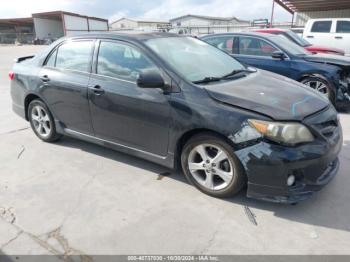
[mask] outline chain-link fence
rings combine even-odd
[[[182,29],[180,28],[185,29],[192,35],[202,35],[218,33],[240,32],[245,31],[249,31],[260,28],[265,27],[263,26],[239,25],[212,25],[210,26],[192,26],[180,27],[176,27],[177,30]],[[273,26],[279,28],[290,29],[291,27],[291,23],[277,23]]]

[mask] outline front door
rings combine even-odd
[[[170,107],[169,103],[170,95],[166,95],[161,89],[145,89],[138,87],[136,82],[140,71],[146,69],[152,69],[157,68],[153,62],[148,58],[144,54],[141,50],[124,42],[112,41],[101,41],[99,45],[98,55],[96,63],[95,74],[92,74],[89,85],[89,92],[90,108],[93,127],[96,137],[105,140],[161,156],[166,156],[168,145],[168,138],[170,122]]]
[[[234,45],[239,47],[234,49],[234,53],[233,55],[236,59],[245,64],[286,76],[287,77],[292,77],[291,64],[291,60],[287,59],[282,60],[273,58],[272,55],[275,51],[281,51],[272,44],[262,39],[257,37],[245,36],[235,37]]]
[[[321,20],[319,21],[314,21],[312,25],[307,29],[311,31],[309,32],[306,31],[304,38],[309,42],[314,45],[333,46],[336,39],[332,39],[332,31],[332,27],[334,27],[333,22],[332,20]]]

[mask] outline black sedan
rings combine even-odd
[[[44,142],[53,142],[66,135],[105,146],[172,168],[181,167],[187,179],[201,191],[215,197],[229,197],[236,194],[247,184],[247,196],[277,202],[293,203],[306,199],[329,182],[336,174],[339,166],[338,155],[342,146],[342,130],[334,107],[319,93],[296,82],[269,72],[246,67],[224,52],[198,39],[167,34],[114,34],[100,33],[60,39],[54,43],[45,51],[33,57],[19,58],[10,75],[14,111],[29,121],[35,134]]]
[[[290,78],[300,82],[322,93],[329,98],[334,105],[338,107],[348,107],[350,104],[350,57],[327,54],[313,54],[282,36],[259,33],[230,33],[226,34],[207,35],[201,39],[227,52],[242,63],[273,72]]]

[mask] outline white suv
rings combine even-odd
[[[330,18],[328,19],[310,19],[307,23],[303,35],[303,37],[313,44],[322,45],[326,45],[335,48],[343,49],[348,57],[350,54],[350,18]]]

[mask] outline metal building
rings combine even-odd
[[[277,3],[293,15],[293,26],[304,26],[309,19],[320,18],[350,18],[350,0],[273,0],[273,3]],[[273,21],[274,11],[273,9],[272,12],[271,21]]]
[[[190,14],[182,16],[171,19],[170,20],[172,27],[184,27],[201,26],[205,26],[224,25],[250,25],[250,21],[241,20],[235,17],[215,17],[209,16],[193,15]]]
[[[110,24],[110,29],[113,30],[140,30],[149,31],[153,30],[166,29],[170,27],[170,23],[167,21],[156,20],[152,19],[134,18],[124,18],[126,17],[118,19]]]
[[[69,36],[89,32],[104,31],[108,31],[108,20],[100,18],[87,16],[63,11],[56,11],[52,12],[34,13],[31,18],[0,19],[0,43],[12,43],[16,42],[25,43],[37,42],[41,43],[47,41],[52,41],[63,36]]]
[[[34,25],[33,18],[29,17],[29,18],[4,19],[0,19],[0,43],[9,44],[17,42],[25,43],[30,42],[34,39]]]

